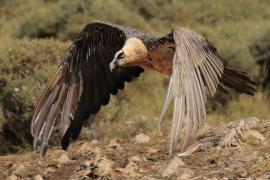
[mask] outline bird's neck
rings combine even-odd
[[[126,42],[123,48],[122,48],[126,55],[128,60],[130,60],[126,64],[126,66],[140,66],[146,70],[152,70],[157,71],[164,74],[171,74],[172,70],[172,66],[174,53],[174,43],[170,42],[169,41],[158,44],[155,45],[155,47],[147,48],[143,42],[139,39],[135,38],[131,38],[126,41]]]
[[[131,38],[129,39],[128,39],[122,49],[125,53],[126,57],[128,61],[126,64],[126,66],[140,66],[145,69],[149,69],[152,66],[150,62],[149,55],[147,48],[141,40],[137,38]]]
[[[175,46],[173,43],[169,43],[169,42],[158,46],[155,48],[149,51],[149,56],[151,64],[152,65],[151,70],[153,70],[157,71],[161,73],[170,75],[172,71],[173,59]]]

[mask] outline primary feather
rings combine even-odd
[[[169,154],[173,152],[179,139],[182,130],[184,135],[182,145],[182,151],[184,151],[189,143],[194,137],[196,132],[200,126],[202,121],[206,114],[205,104],[207,95],[213,96],[215,93],[220,82],[228,87],[233,88],[242,93],[246,93],[252,95],[256,91],[253,86],[253,82],[247,77],[245,73],[235,70],[227,66],[226,62],[224,60],[218,53],[216,49],[203,37],[197,33],[196,33],[184,28],[176,28],[173,32],[173,36],[176,44],[173,62],[172,73],[166,98],[160,119],[160,126],[163,121],[169,105],[172,100],[174,100],[174,109],[171,133],[170,137]]]

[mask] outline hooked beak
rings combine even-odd
[[[120,68],[119,64],[118,59],[114,58],[112,62],[111,62],[109,66],[111,71],[111,72],[115,72]]]
[[[115,54],[114,58],[111,62],[109,66],[110,66],[111,73],[112,72],[119,72],[121,68],[120,67],[123,63],[122,61],[125,56],[124,52],[125,51],[121,50],[119,51]]]

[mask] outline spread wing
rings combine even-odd
[[[245,73],[238,71],[227,66],[223,58],[219,55],[214,47],[202,36],[185,28],[178,28],[173,30],[173,35],[176,46],[173,62],[173,69],[170,81],[167,95],[161,115],[160,120],[160,126],[163,121],[169,105],[172,100],[174,100],[174,109],[172,127],[170,138],[169,155],[173,152],[179,139],[181,132],[185,135],[182,139],[182,151],[184,151],[188,144],[191,138],[193,138],[201,123],[206,114],[205,104],[207,95],[213,96],[215,93],[218,86],[225,86],[236,89],[238,92],[253,95],[256,90],[253,87],[254,84]]]
[[[101,106],[108,104],[110,98],[110,94],[116,95],[119,89],[124,89],[124,82],[129,82],[134,78],[139,76],[143,69],[138,67],[123,68],[119,73],[112,73],[109,69],[109,64],[112,60],[116,52],[122,48],[126,39],[125,33],[118,27],[102,23],[96,22],[87,25],[78,36],[67,52],[63,61],[52,79],[46,88],[35,109],[32,120],[31,131],[34,138],[34,148],[41,150],[43,156],[46,152],[48,147],[48,143],[53,129],[57,120],[60,120],[61,140],[62,149],[67,149],[71,140],[75,140],[79,135],[84,121],[90,116],[98,112]]]

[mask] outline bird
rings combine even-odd
[[[56,72],[46,87],[36,106],[32,117],[31,128],[33,139],[33,147],[43,155],[48,151],[49,141],[56,124],[60,124],[61,148],[66,150],[70,144],[79,137],[84,122],[88,119],[93,119],[101,107],[108,104],[111,95],[116,95],[119,90],[123,89],[126,83],[138,78],[145,71],[156,71],[170,77],[167,93],[159,121],[159,130],[162,134],[162,124],[169,106],[173,103],[173,112],[172,123],[168,146],[170,156],[176,149],[178,144],[181,140],[181,151],[185,151],[195,137],[206,115],[206,101],[209,96],[213,96],[218,88],[226,90],[233,89],[240,93],[244,93],[248,95],[253,95],[257,92],[256,85],[245,72],[236,69],[230,66],[213,45],[204,37],[200,34],[183,27],[175,27],[167,34],[163,36],[157,36],[146,34],[129,27],[100,21],[93,21],[85,26],[67,50],[63,59]]]

